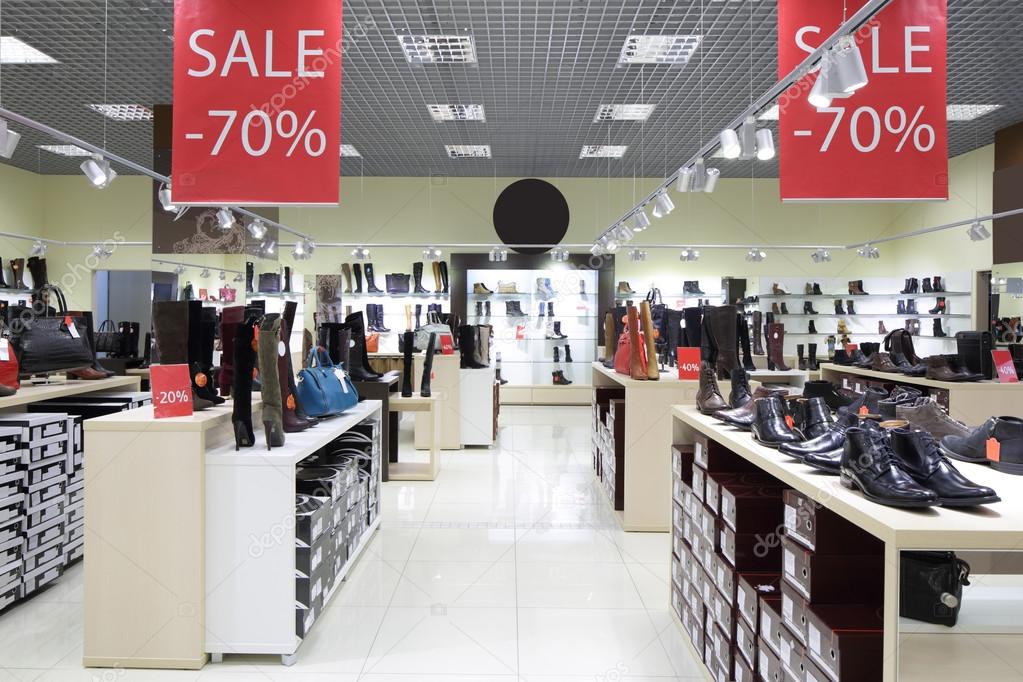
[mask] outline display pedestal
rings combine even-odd
[[[444,403],[441,395],[431,392],[431,397],[415,395],[408,397],[396,396],[390,400],[390,410],[397,412],[416,412],[416,438],[422,437],[428,445],[429,453],[429,462],[390,462],[389,467],[391,480],[398,481],[410,480],[415,481],[430,481],[435,480],[440,470],[440,445],[438,436],[442,428],[442,407]]]
[[[489,446],[493,445],[496,435],[494,426],[496,417],[495,413],[497,407],[494,400],[495,370],[489,367],[478,369],[460,369],[461,398],[460,411],[461,437],[463,445]]]
[[[443,397],[438,404],[440,415],[439,448],[446,450],[456,450],[462,448],[461,425],[461,392],[460,357],[457,352],[451,355],[435,354],[433,361],[433,377],[431,381],[431,394]],[[425,415],[416,415],[415,448],[421,450],[431,449],[434,445],[435,432],[432,426],[431,418]],[[424,358],[424,353],[414,355],[414,380],[413,387],[417,390],[421,386]],[[476,399],[485,399],[482,395]]]

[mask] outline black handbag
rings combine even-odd
[[[281,277],[280,273],[260,273],[258,280],[258,291],[261,293],[281,293]]]
[[[122,332],[116,328],[112,320],[108,319],[103,321],[94,334],[95,344],[95,351],[111,354],[121,353],[123,346]]]
[[[942,551],[908,551],[901,554],[900,571],[900,616],[920,621],[952,627],[956,625],[958,614],[961,607],[963,585],[969,585],[970,565],[958,558],[954,552]]]
[[[385,275],[387,293],[392,294],[407,294],[410,290],[410,275],[402,273],[392,273]]]
[[[970,372],[982,374],[985,378],[990,379],[994,376],[994,365],[991,353],[993,346],[991,333],[987,331],[963,331],[956,333],[955,337],[957,344],[957,353],[960,360]]]
[[[653,328],[657,333],[656,344],[659,348],[665,346],[667,342],[667,325],[666,306],[663,302],[663,298],[659,288],[651,287],[646,297],[651,309],[652,323]]]
[[[33,310],[40,310],[43,314],[23,313],[12,320],[10,334],[19,362],[19,372],[22,377],[60,372],[85,368],[93,364],[94,356],[87,335],[87,327],[84,321],[67,314],[67,303],[61,290],[53,285],[37,290],[35,295],[40,302]],[[46,293],[52,294],[57,304],[55,316],[48,316],[49,307],[45,302]]]

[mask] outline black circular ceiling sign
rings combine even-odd
[[[567,233],[569,222],[569,207],[562,193],[554,185],[539,179],[523,179],[513,183],[503,190],[495,203],[493,214],[494,227],[503,244],[559,244]],[[546,252],[547,248],[511,248],[518,253],[534,255]]]

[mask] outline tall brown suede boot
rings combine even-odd
[[[647,379],[652,380],[659,380],[659,372],[656,349],[655,334],[652,322],[652,318],[651,309],[649,301],[645,300],[640,303],[640,322],[642,326],[646,348],[647,365],[646,372]]]
[[[627,312],[628,320],[627,324],[630,341],[630,375],[633,380],[648,380],[646,371],[642,363],[642,357],[641,342],[639,334],[639,319],[638,312],[635,306],[628,306]]]

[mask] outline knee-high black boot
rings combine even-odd
[[[403,361],[402,382],[401,397],[411,397],[413,394],[413,380],[414,364],[413,357],[414,335],[413,331],[407,331],[403,333]]]
[[[431,397],[431,382],[432,366],[434,357],[436,341],[436,333],[431,332],[425,354],[424,361],[420,392],[421,397]]]

